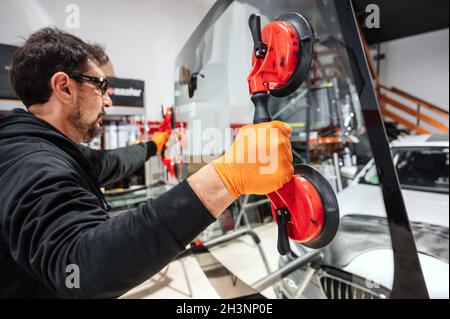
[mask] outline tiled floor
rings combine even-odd
[[[218,299],[219,296],[211,285],[194,257],[188,256],[189,257],[174,261],[158,274],[119,298],[126,299],[146,299],[150,298],[159,299]]]
[[[121,297],[125,299],[132,298],[144,298],[168,299],[172,298],[185,299],[201,299],[205,298],[210,299],[216,299],[220,297],[209,281],[199,265],[195,257],[190,256],[175,261],[158,274],[137,287],[133,289]],[[245,236],[227,243],[211,249],[211,253],[229,270],[245,283],[249,285],[266,276],[268,272],[263,262],[261,254],[254,243],[249,236]],[[276,270],[279,256],[276,250],[276,237],[277,231],[275,223],[270,223],[254,229],[260,238],[262,249],[266,257],[270,271]],[[269,288],[261,293],[267,297],[274,298],[273,289]]]

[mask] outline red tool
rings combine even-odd
[[[181,156],[176,157],[178,158],[167,156],[165,154],[165,150],[163,150],[161,154],[161,160],[163,164],[166,168],[170,175],[178,179],[180,171],[180,168],[182,164],[182,160]],[[168,106],[165,114],[162,106],[161,108],[163,119],[161,126],[156,131],[162,132],[166,132],[171,136],[173,129],[177,128],[176,127],[175,116],[174,116],[172,107]],[[167,144],[165,148],[167,148]]]
[[[284,97],[295,92],[306,79],[313,59],[314,36],[309,23],[303,16],[297,13],[287,13],[265,26],[261,33],[260,17],[254,14],[248,19],[254,42],[254,50],[252,58],[253,67],[248,79],[251,98],[255,106],[254,124],[272,121],[272,118],[267,108],[269,96]],[[337,199],[332,188],[326,179],[311,167],[305,165],[295,166],[295,174],[290,181],[277,191],[267,195],[270,200],[274,217],[278,224],[278,250],[280,254],[285,255],[290,252],[289,238],[297,241],[310,248],[320,248],[330,243],[336,234],[339,222],[339,211]]]

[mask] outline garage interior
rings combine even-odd
[[[278,195],[284,203],[304,200],[308,203],[287,204],[294,220],[282,221],[277,212],[281,209],[272,196],[247,194],[241,195],[181,253],[155,275],[121,295],[119,299],[220,299],[243,298],[296,299],[328,299],[449,298],[449,64],[449,1],[395,0],[229,0],[103,1],[7,0],[0,3],[0,119],[16,108],[27,109],[12,88],[9,75],[12,56],[29,35],[43,27],[52,26],[91,42],[102,43],[111,61],[101,69],[109,81],[108,93],[113,103],[103,118],[103,133],[84,145],[94,150],[107,151],[149,141],[156,132],[168,132],[170,137],[163,154],[153,157],[127,177],[100,188],[109,207],[108,216],[113,219],[135,211],[137,207],[166,193],[224,154],[244,126],[257,123],[252,98],[262,92],[253,90],[248,81],[258,62],[278,48],[276,38],[268,42],[269,25],[278,21],[287,13],[300,14],[311,28],[311,37],[299,35],[300,44],[294,54],[303,54],[313,42],[311,59],[303,78],[286,95],[267,89],[269,119],[287,123],[293,129],[290,138],[295,175],[316,187],[323,224],[316,235],[299,241],[303,230],[295,220],[316,210],[306,187],[303,195],[298,187],[287,195]],[[269,49],[262,58],[258,56],[256,34],[262,30],[262,41]],[[253,13],[260,17],[260,28],[249,29],[249,20]]]

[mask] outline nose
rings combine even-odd
[[[111,107],[113,104],[111,99],[107,91],[103,96],[103,106],[106,107]]]

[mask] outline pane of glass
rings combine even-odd
[[[263,26],[285,12],[300,12],[310,20],[317,40],[315,49],[317,57],[310,73],[312,78],[292,95],[285,98],[271,98],[269,107],[273,118],[287,122],[293,127],[292,143],[297,163],[308,163],[318,169],[330,182],[337,193],[347,182],[338,177],[335,169],[345,158],[349,175],[363,166],[371,156],[364,127],[358,90],[361,79],[352,70],[353,57],[343,41],[333,4],[325,1],[280,1],[276,3],[263,1],[234,1],[206,31],[196,47],[192,47],[193,59],[188,63],[182,62],[177,67],[179,81],[175,84],[176,103],[181,121],[186,122],[188,130],[200,125],[203,133],[208,127],[223,130],[252,122],[254,107],[250,100],[246,79],[251,69],[251,55],[253,43],[248,26],[248,17],[253,13],[260,13]],[[365,203],[355,204],[354,195],[377,198],[379,209],[378,216],[385,216],[381,193],[378,186],[361,185],[362,189],[344,190],[339,198],[343,217],[340,231],[334,243],[324,250],[327,254],[322,266],[311,276],[311,267],[305,266],[262,293],[269,297],[336,297],[341,292],[337,285],[344,287],[352,294],[357,293],[378,296],[365,285],[366,276],[371,273],[356,263],[365,263],[359,260],[375,256],[362,256],[367,247],[378,247],[388,267],[393,265],[387,225],[379,217],[372,219],[365,218]],[[290,262],[293,257],[280,257],[276,249],[277,229],[267,202],[251,207],[250,203],[264,201],[265,197],[243,196],[212,226],[200,236],[201,241],[208,242],[238,228],[250,226],[262,240],[260,250],[250,236],[245,235],[220,246],[211,247],[210,251],[228,270],[250,286],[254,285],[268,274],[263,260],[267,260],[269,271],[274,271]],[[203,152],[205,148],[185,148],[185,161],[189,167],[192,159],[202,157],[200,165],[209,162],[203,155],[218,156],[230,146],[224,139],[223,147],[207,154]],[[304,255],[311,250],[298,243],[291,241],[291,247],[296,256]],[[392,283],[392,278],[370,278],[373,286],[388,287]],[[377,239],[364,240],[375,226],[382,235],[374,235]],[[304,278],[309,278],[310,282],[302,294],[297,291]],[[195,72],[202,75],[195,77],[197,85],[192,85],[192,76]],[[359,244],[348,247],[348,240],[353,240]],[[376,181],[376,171],[372,169],[373,175],[371,181]],[[354,233],[355,228],[364,230]]]
[[[355,55],[344,42],[334,2],[325,0],[281,0],[277,1],[237,0],[228,5],[217,5],[192,36],[178,57],[175,69],[175,102],[180,120],[188,124],[183,151],[186,177],[227,150],[236,132],[229,130],[252,122],[254,110],[246,79],[251,69],[253,42],[248,25],[249,16],[254,13],[261,14],[262,27],[285,12],[301,12],[311,23],[316,37],[315,58],[308,81],[291,96],[283,98],[271,97],[269,108],[273,118],[289,123],[294,131],[291,138],[295,163],[307,164],[317,169],[330,183],[337,195],[341,217],[339,232],[331,244],[321,250],[325,258],[303,266],[284,278],[275,275],[270,282],[266,276],[305,256],[313,254],[313,250],[299,243],[291,241],[292,256],[280,257],[277,251],[277,230],[267,198],[263,196],[243,196],[226,210],[219,220],[198,237],[206,245],[207,249],[232,275],[269,298],[388,298],[393,281],[394,265],[391,242],[379,177],[372,158],[372,149],[367,136],[361,105],[365,101],[360,89],[365,85]],[[405,187],[420,190],[448,191],[448,142],[446,156],[434,150],[419,151],[405,150],[394,152],[401,182]],[[447,269],[441,275],[448,279],[448,212],[439,211],[432,219],[417,211],[424,207],[412,203],[425,194],[421,193],[406,198],[407,211],[418,219],[412,225],[433,225],[435,232],[414,226],[414,236],[426,239],[416,243],[421,254],[447,260]],[[220,147],[205,147],[214,137],[209,128],[219,129],[222,133]],[[409,165],[418,165],[417,175],[413,181],[403,171],[412,169]],[[427,173],[430,161],[440,168],[432,177]],[[437,245],[431,244],[430,238],[440,238]],[[432,281],[433,274],[425,272],[425,278]],[[236,297],[244,295],[243,290],[234,292]],[[230,296],[231,286],[222,294]],[[432,198],[435,203],[446,199]],[[447,237],[441,237],[447,226]],[[194,141],[204,143],[193,147]],[[235,233],[250,228],[249,232]]]

